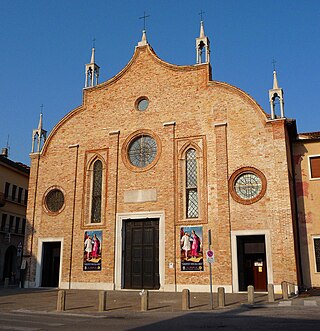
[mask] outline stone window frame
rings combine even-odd
[[[245,166],[247,167],[242,167],[233,172],[233,173],[230,177],[228,183],[229,188],[229,192],[233,199],[237,202],[245,205],[249,205],[254,203],[262,199],[266,192],[267,186],[267,181],[265,176],[261,171],[256,168],[249,166]],[[244,199],[242,198],[236,193],[234,185],[238,177],[245,173],[252,173],[259,177],[261,181],[262,185],[262,186],[261,190],[257,196],[251,199]]]
[[[92,227],[96,226],[101,227],[101,225],[105,223],[106,212],[107,194],[107,155],[102,155],[104,154],[97,151],[87,151],[86,154],[85,170],[84,174],[85,178],[84,183],[84,211],[83,226],[88,227]],[[96,161],[100,160],[102,164],[102,181],[101,204],[101,222],[91,222],[92,205],[93,183],[93,168]]]
[[[320,180],[320,177],[312,177],[312,172],[311,163],[310,159],[315,158],[319,158],[320,160],[320,154],[317,154],[313,155],[308,155],[308,164],[309,176],[309,180],[313,180],[312,181],[316,180]]]
[[[50,216],[55,216],[61,213],[62,213],[65,208],[66,204],[66,193],[64,189],[59,185],[52,185],[46,190],[43,196],[42,202],[42,206],[45,212]],[[47,196],[49,192],[53,191],[51,190],[60,190],[63,194],[64,198],[64,202],[62,207],[57,211],[55,212],[51,211],[47,208],[46,199]]]
[[[125,140],[122,146],[121,153],[122,160],[127,169],[128,169],[134,172],[138,172],[139,173],[148,171],[156,165],[160,158],[162,150],[162,146],[161,141],[158,135],[153,132],[152,130],[146,129],[140,129],[130,134]],[[156,141],[157,147],[157,153],[153,161],[145,167],[141,168],[132,165],[129,159],[128,152],[130,144],[136,139],[140,136],[142,136],[142,135],[151,137]]]
[[[206,158],[205,156],[206,146],[205,137],[193,137],[178,139],[177,143],[179,144],[179,141],[184,144],[178,149],[177,160],[177,195],[176,193],[178,207],[177,210],[177,224],[202,224],[207,223],[207,193],[206,189],[207,185]],[[198,204],[198,218],[187,218],[187,207],[186,184],[186,152],[191,149],[195,149],[197,157],[197,182]]]

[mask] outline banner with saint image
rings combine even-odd
[[[180,242],[181,252],[180,256],[181,262],[181,271],[204,271],[203,258],[203,235],[202,226],[184,226],[180,228]]]
[[[100,271],[101,269],[101,251],[102,235],[102,231],[100,230],[95,230],[93,231],[85,231],[84,236],[84,242],[83,265],[83,270],[86,271]]]

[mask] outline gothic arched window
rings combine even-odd
[[[92,181],[91,202],[91,223],[99,223],[101,222],[102,192],[102,174],[103,168],[102,163],[100,160],[96,160],[93,165]]]
[[[191,148],[186,151],[186,164],[185,162],[186,170],[186,218],[199,218],[198,197],[198,189],[197,160],[196,149]]]

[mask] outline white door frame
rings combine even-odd
[[[59,282],[58,287],[60,287],[61,280],[62,274],[62,263],[63,257],[62,259],[63,253],[63,244],[64,240],[63,237],[48,237],[46,238],[39,238],[38,241],[37,263],[36,270],[36,274],[35,287],[40,287],[41,285],[42,277],[42,273],[43,253],[43,244],[47,242],[60,242],[60,256],[59,277]]]
[[[122,270],[123,263],[122,258],[122,252],[124,240],[123,236],[123,228],[124,220],[130,219],[135,220],[151,218],[159,218],[159,275],[160,289],[163,289],[164,286],[165,272],[165,220],[164,211],[152,211],[150,212],[143,212],[121,213],[117,213],[116,224],[116,234],[115,257],[115,289],[118,290],[123,289]]]
[[[231,231],[231,238],[232,260],[232,276],[233,292],[239,292],[238,266],[237,240],[237,236],[249,236],[264,235],[265,239],[266,262],[267,266],[267,284],[273,284],[273,279],[272,256],[271,245],[270,230],[240,230],[238,231]]]

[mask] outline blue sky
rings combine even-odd
[[[122,69],[130,59],[141,36],[143,21],[138,19],[145,12],[151,16],[147,19],[147,38],[159,57],[168,62],[180,65],[195,64],[195,39],[199,34],[200,10],[204,11],[205,31],[211,42],[213,79],[235,85],[250,94],[269,113],[268,91],[272,86],[272,59],[276,60],[279,84],[284,90],[286,117],[296,118],[299,132],[320,131],[319,98],[320,92],[320,47],[319,43],[320,29],[320,0],[226,0],[222,1],[212,0],[197,1],[185,0],[125,0],[121,1],[97,0],[93,1],[77,0],[0,0],[0,46],[1,79],[0,84],[0,147],[5,147],[9,134],[10,155],[11,159],[29,164],[32,130],[38,126],[40,108],[43,103],[44,128],[50,131],[64,115],[81,104],[84,81],[84,65],[89,62],[93,38],[96,39],[96,61],[100,67],[100,82],[109,79]]]

